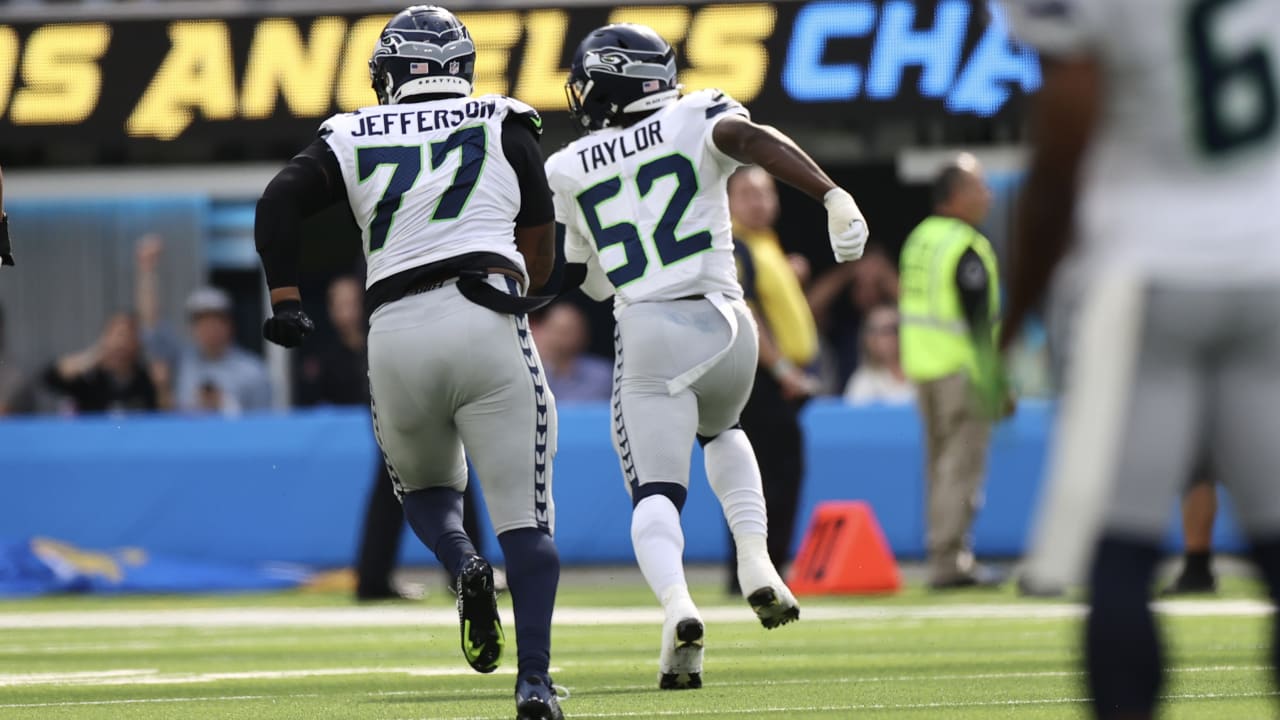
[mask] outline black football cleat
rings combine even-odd
[[[558,699],[550,678],[544,675],[531,674],[517,680],[515,694],[517,720],[564,720],[564,715],[559,705]]]
[[[465,560],[456,580],[457,594],[457,605],[460,623],[462,651],[469,665],[479,673],[492,673],[499,665],[505,641],[497,607],[492,568],[484,558],[474,555]]]
[[[701,673],[703,661],[705,628],[702,621],[697,617],[688,617],[673,623],[673,619],[669,619],[663,624],[664,643],[660,659],[659,688],[665,690],[697,689],[702,687]]]
[[[766,586],[751,593],[747,599],[749,604],[762,624],[767,629],[773,629],[799,619],[800,613],[799,608],[793,597],[779,597],[777,590],[773,587]]]

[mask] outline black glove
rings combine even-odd
[[[0,266],[15,266],[15,261],[12,252],[8,229],[8,216],[4,215],[0,217]]]
[[[286,300],[273,305],[273,316],[265,321],[263,327],[263,335],[266,340],[287,348],[292,348],[300,345],[307,336],[315,330],[315,325],[302,309],[300,301],[294,300]]]

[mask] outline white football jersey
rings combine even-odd
[[[1280,276],[1280,8],[1279,0],[1006,0],[1015,30],[1045,56],[1063,58],[1096,57],[1105,76],[1102,115],[1087,159],[1077,225],[1085,258],[1126,263],[1147,275],[1217,283]]]
[[[714,123],[730,115],[750,116],[738,102],[715,89],[690,93],[628,128],[606,128],[582,137],[550,157],[546,164],[549,184],[554,195],[556,220],[566,226],[565,256],[568,262],[598,263],[615,289],[617,304],[676,299],[719,292],[732,299],[743,297],[736,270],[726,188],[727,179],[741,164],[718,150],[711,139]]]
[[[540,124],[536,111],[521,102],[497,94],[474,98],[451,98],[419,103],[374,106],[331,117],[321,126],[321,133],[338,160],[355,219],[362,230],[367,260],[367,286],[405,270],[472,252],[493,252],[510,259],[524,272],[524,258],[515,248],[514,221],[520,208],[521,194],[515,172],[503,153],[501,135],[503,122],[509,114],[528,114]]]

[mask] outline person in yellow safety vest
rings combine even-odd
[[[998,585],[1005,578],[996,570],[975,564],[969,535],[981,498],[993,409],[977,400],[995,395],[1004,398],[994,346],[994,331],[999,313],[1000,288],[996,256],[988,240],[977,229],[991,207],[991,195],[976,157],[965,153],[941,171],[933,186],[934,213],[918,225],[905,242],[900,261],[901,360],[905,375],[918,386],[918,403],[926,440],[927,545],[930,588],[937,589]]]

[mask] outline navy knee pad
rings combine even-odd
[[[712,436],[696,435],[697,440],[700,446],[704,448],[711,442],[713,441],[725,432],[736,429],[741,430],[742,426],[739,421],[720,433]]]
[[[633,509],[645,498],[657,495],[667,497],[680,513],[687,499],[688,488],[676,483],[662,482],[646,483],[646,484],[632,483],[632,497]]]

